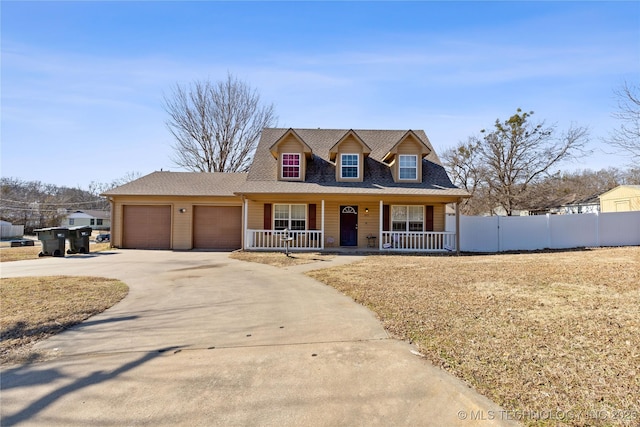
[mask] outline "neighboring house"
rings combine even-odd
[[[557,213],[562,214],[570,214],[593,213],[598,213],[600,210],[600,206],[599,195],[591,195],[591,196],[582,198],[578,198],[568,203],[561,205]]]
[[[508,216],[507,210],[501,206],[497,206],[494,208],[489,212],[485,212],[479,215],[480,216]],[[520,210],[514,209],[511,212],[511,216],[524,216],[528,214],[528,211],[524,210]]]
[[[96,230],[109,230],[111,226],[110,213],[109,211],[86,210],[78,210],[67,215],[62,221],[61,227],[68,227],[89,226]]]
[[[193,249],[229,249],[266,250],[283,249],[287,244],[291,250],[320,250],[330,247],[420,251],[455,251],[459,247],[456,232],[445,232],[445,208],[448,203],[458,204],[470,194],[452,184],[424,131],[305,129],[268,128],[263,130],[249,173],[213,173],[155,172],[105,193],[112,205],[112,245],[125,248]]]
[[[580,197],[575,194],[571,194],[553,201],[544,206],[540,206],[533,209],[529,209],[528,214],[533,215],[558,214],[562,215],[567,214],[596,213],[600,212],[600,202],[598,194],[585,197]]]
[[[621,185],[600,195],[600,208],[601,212],[615,212],[640,211],[640,185]]]

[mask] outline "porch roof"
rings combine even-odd
[[[247,182],[242,186],[242,190],[235,193],[239,195],[264,194],[296,194],[351,195],[374,195],[385,196],[396,195],[417,196],[470,197],[469,193],[459,188],[448,188],[435,185],[430,187],[401,185],[395,186],[386,186],[375,184],[363,185],[363,183],[340,183],[340,185],[324,185],[320,183],[306,182],[281,182]]]

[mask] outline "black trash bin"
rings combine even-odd
[[[68,237],[70,245],[70,249],[66,250],[68,254],[85,253],[89,253],[89,247],[92,228],[88,226],[79,226],[75,227],[69,228],[69,232]]]
[[[65,257],[65,248],[66,238],[68,234],[68,228],[58,227],[50,227],[52,228],[35,229],[39,241],[40,240],[43,248],[39,254],[40,257],[45,256]]]

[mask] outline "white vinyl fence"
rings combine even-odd
[[[464,252],[499,252],[519,250],[558,249],[585,247],[640,245],[640,212],[601,213],[564,215],[554,215],[507,217],[494,216],[490,217],[460,216],[460,249]],[[447,218],[447,230],[455,231],[455,218]]]

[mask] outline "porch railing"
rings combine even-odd
[[[455,232],[409,232],[383,231],[381,240],[382,250],[395,250],[418,251],[456,251],[456,236]]]
[[[303,230],[297,231],[295,230],[286,232],[281,230],[259,230],[247,229],[246,249],[280,249],[285,250],[287,242],[285,239],[289,237],[289,250],[318,250],[322,248],[323,231],[317,230]]]

